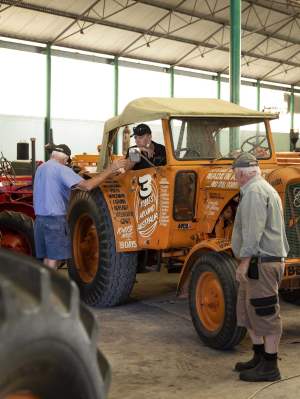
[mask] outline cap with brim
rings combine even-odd
[[[232,165],[232,169],[237,168],[242,168],[256,166],[258,165],[258,162],[255,156],[249,153],[245,152],[241,154],[240,154],[233,163]]]
[[[58,144],[60,145],[56,145],[52,147],[52,151],[56,151],[62,153],[63,153],[68,156],[70,157],[71,155],[71,151],[69,147],[67,145],[63,144]]]
[[[145,124],[142,123],[133,128],[133,134],[129,137],[138,136],[142,136],[146,134],[151,134],[151,130],[149,126]]]

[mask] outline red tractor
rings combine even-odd
[[[25,162],[9,162],[1,152],[0,163],[0,232],[1,246],[5,248],[10,249],[33,256],[35,255],[34,245],[33,226],[34,214],[33,205],[32,184],[35,168],[35,158],[31,163]]]

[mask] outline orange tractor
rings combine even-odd
[[[300,298],[300,169],[298,154],[291,155],[285,154],[277,160],[269,121],[276,118],[276,114],[253,111],[225,101],[209,99],[141,98],[130,103],[121,115],[106,121],[100,155],[97,165],[100,170],[109,164],[114,143],[122,141],[121,135],[124,127],[131,129],[134,124],[142,122],[150,123],[154,134],[161,135],[161,141],[166,147],[167,160],[166,165],[157,167],[149,164],[149,168],[128,171],[124,174],[107,180],[91,193],[78,191],[74,193],[69,206],[69,221],[72,235],[73,255],[68,265],[69,273],[79,286],[83,301],[94,306],[114,306],[126,301],[134,285],[137,271],[148,255],[154,256],[158,271],[161,265],[171,268],[175,265],[181,270],[178,286],[178,295],[189,295],[190,308],[193,322],[199,336],[209,346],[221,349],[231,348],[240,342],[246,331],[237,326],[235,309],[237,289],[235,278],[236,260],[231,251],[231,232],[239,197],[239,189],[231,167],[234,159],[240,152],[251,152],[258,158],[263,175],[280,194],[284,208],[287,235],[290,246],[285,275],[281,288],[282,296],[289,300]],[[84,176],[89,179],[90,172]]]

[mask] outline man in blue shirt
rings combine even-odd
[[[62,260],[71,258],[71,248],[68,224],[66,219],[67,207],[72,188],[77,188],[82,190],[89,191],[96,187],[108,177],[119,173],[121,169],[125,167],[126,161],[122,160],[114,161],[109,167],[99,174],[88,180],[84,179],[67,166],[71,153],[70,148],[64,144],[54,146],[51,155],[50,160],[38,167],[35,176],[33,195],[33,201],[36,218],[34,228],[34,232],[37,258],[43,259],[44,264],[52,268],[57,268]]]

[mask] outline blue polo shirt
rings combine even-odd
[[[50,160],[38,167],[35,176],[33,194],[33,201],[35,213],[36,215],[45,216],[55,216],[66,215],[68,202],[70,198],[71,188],[79,183],[83,179],[70,168],[54,160]]]

